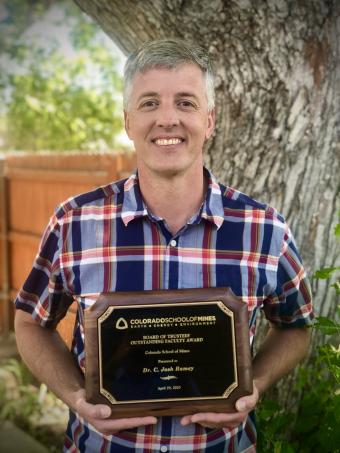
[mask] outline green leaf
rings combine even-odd
[[[334,231],[334,233],[336,237],[340,237],[340,223],[338,223],[335,228]]]
[[[280,441],[276,441],[274,444],[274,453],[281,453],[282,442]]]
[[[327,335],[332,335],[340,332],[340,324],[337,323],[326,317],[324,317],[320,316],[316,318],[316,322],[314,325],[314,327],[322,332]]]
[[[340,282],[338,282],[340,281],[336,282],[330,286],[334,288],[337,295],[340,295]],[[339,314],[340,316],[340,313]]]
[[[27,104],[31,109],[37,111],[35,112],[39,112],[41,111],[41,107],[40,102],[37,98],[30,95],[26,95],[25,98],[25,100]]]
[[[336,271],[339,270],[340,270],[340,267],[331,267],[327,268],[323,268],[316,271],[315,272],[313,276],[313,278],[322,279],[326,279],[330,278],[331,274]]]
[[[340,384],[340,366],[336,365],[330,365],[329,367],[330,371],[334,377],[337,383]]]
[[[288,443],[284,442],[281,449],[281,453],[295,453],[295,449]]]

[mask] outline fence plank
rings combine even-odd
[[[5,340],[8,336],[11,323],[10,319],[11,315],[9,306],[10,302],[9,293],[9,265],[8,242],[7,232],[8,228],[7,209],[7,186],[4,171],[4,167],[5,163],[3,154],[0,157],[0,265],[0,334]]]
[[[0,300],[3,315],[0,319],[0,328],[6,324],[13,328],[13,310],[9,313],[4,313],[10,299],[22,285],[30,270],[44,229],[50,217],[58,204],[70,197],[127,176],[135,167],[135,156],[132,152],[127,153],[115,152],[103,154],[83,153],[53,154],[44,153],[10,154],[6,155],[0,170],[0,181],[6,181],[7,193],[3,197],[3,201],[8,207],[7,211],[0,203],[0,215],[5,217],[4,225],[9,232],[0,230],[3,239],[0,243],[0,250],[3,262],[5,258],[5,250],[10,251],[6,259],[8,263],[8,269],[7,276],[1,269],[0,277],[2,301]],[[60,328],[62,334],[70,346],[70,335],[72,334],[75,315],[75,307],[73,307],[66,319],[62,321]]]

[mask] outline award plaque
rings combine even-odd
[[[247,304],[241,301],[227,288],[211,288],[133,292],[102,293],[94,305],[85,311],[86,392],[87,402],[111,405],[113,418],[153,415],[186,415],[199,412],[224,412],[233,411],[235,402],[239,397],[252,394],[251,355],[249,341]]]

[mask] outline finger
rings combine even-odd
[[[201,426],[205,428],[216,429],[225,429],[232,430],[239,427],[243,422],[244,421],[239,421],[241,422],[226,422],[218,424],[208,423],[203,422],[197,423]]]
[[[96,405],[89,403],[82,398],[78,398],[76,406],[76,409],[79,414],[86,419],[90,418],[93,419],[105,419],[111,416],[111,410],[109,406],[101,404],[96,404]]]
[[[181,423],[184,427],[190,423],[201,423],[203,422],[216,424],[222,422],[235,420],[237,417],[237,421],[240,417],[240,414],[235,412],[230,414],[226,413],[198,413],[191,415],[185,416],[181,419]]]
[[[227,428],[231,429],[235,427],[244,422],[244,421],[248,413],[200,413],[194,414],[191,418],[191,423],[198,423],[203,426],[213,428]]]
[[[99,431],[104,434],[109,435],[116,433],[123,430],[149,425],[157,423],[157,418],[150,416],[149,417],[137,418],[116,419],[116,420],[112,419],[100,420],[93,420],[91,424]]]
[[[248,412],[254,409],[259,400],[259,396],[258,392],[256,388],[254,388],[254,391],[252,395],[242,397],[237,400],[235,406],[237,411],[242,412],[248,411],[246,412]]]
[[[124,429],[128,429],[136,427],[149,425],[158,423],[157,422],[157,418],[153,416],[146,416],[148,417],[143,417],[129,418],[114,420],[115,426],[119,427],[120,430]]]
[[[244,412],[252,410],[254,406],[252,402],[248,400],[241,399],[237,401],[235,405],[237,411],[240,412]]]
[[[197,413],[192,416],[191,419],[193,423],[201,423],[201,422],[214,424],[218,424],[226,422],[233,421],[239,418],[239,414],[231,413],[230,414],[226,413]]]
[[[186,426],[191,423],[193,422],[191,421],[192,415],[187,415],[182,417],[180,422],[182,426]]]

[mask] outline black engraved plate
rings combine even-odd
[[[118,307],[109,307],[98,320],[99,348],[101,352],[100,368],[100,392],[113,403],[118,402],[158,401],[191,398],[224,398],[237,386],[237,370],[235,358],[235,333],[233,313],[224,306],[222,302],[199,303],[187,304],[165,304]],[[218,361],[221,356],[226,359],[222,362]]]

